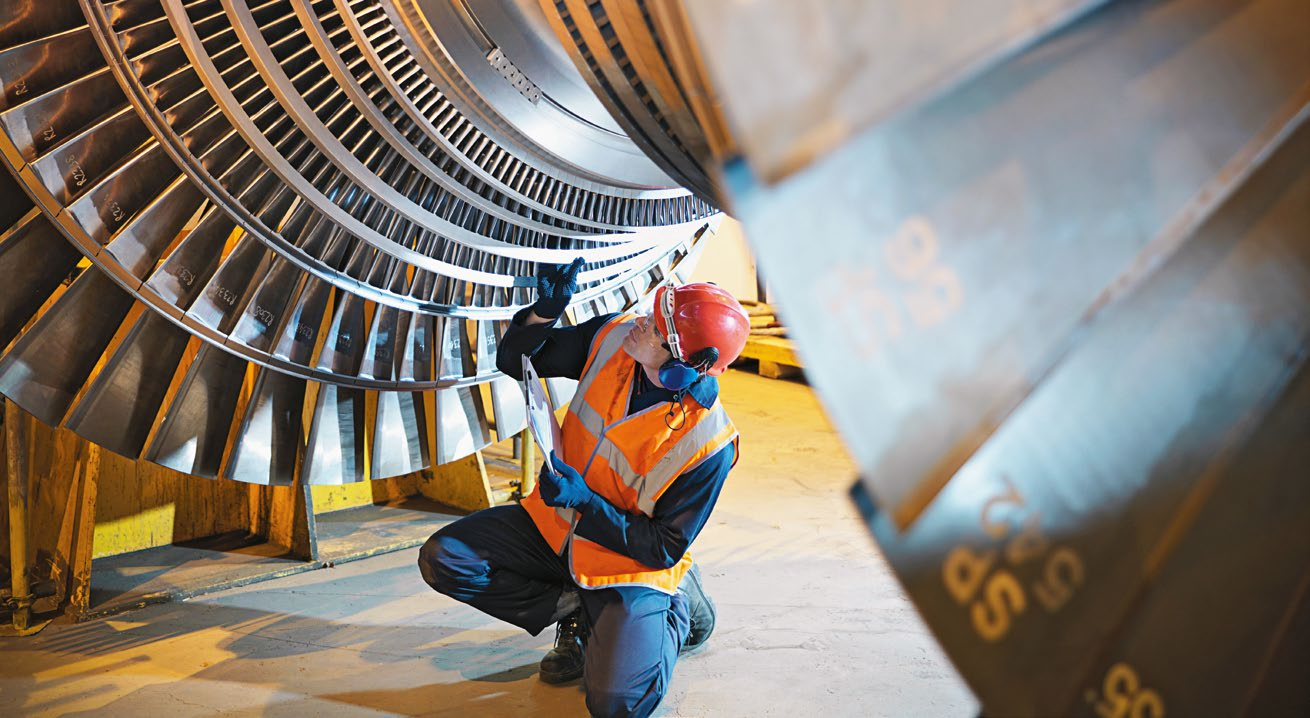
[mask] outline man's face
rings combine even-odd
[[[636,317],[634,328],[628,333],[623,342],[623,350],[648,369],[655,370],[672,358],[670,351],[663,346],[664,341],[656,327],[656,320],[651,314]]]

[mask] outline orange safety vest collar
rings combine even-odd
[[[622,315],[607,322],[593,339],[587,362],[561,428],[562,459],[580,472],[591,489],[625,512],[652,516],[656,502],[676,478],[737,439],[737,431],[717,399],[712,407],[704,407],[689,397],[684,402],[686,421],[674,432],[665,422],[666,408],[661,403],[628,416],[629,393],[639,364],[622,350],[623,339],[634,326],[631,315]],[[688,551],[675,566],[665,569],[652,568],[573,533],[578,517],[576,510],[547,506],[536,489],[521,502],[548,543],[561,555],[567,549],[572,576],[579,586],[590,589],[632,585],[648,586],[672,594],[693,562]]]

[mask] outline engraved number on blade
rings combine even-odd
[[[1163,699],[1158,692],[1150,688],[1143,688],[1137,672],[1125,662],[1119,662],[1111,666],[1105,676],[1100,697],[1094,690],[1087,691],[1087,700],[1092,703],[1095,711],[1100,718],[1165,718],[1165,705]]]
[[[216,286],[213,293],[213,296],[223,303],[228,305],[229,307],[234,306],[238,298],[237,294],[231,290],[221,286]]]
[[[87,176],[83,168],[77,160],[70,158],[68,163],[73,184],[78,187],[83,186],[87,180]]]
[[[1001,477],[1005,490],[984,502],[980,515],[980,526],[985,537],[979,542],[964,542],[952,548],[942,564],[942,579],[947,592],[958,605],[967,606],[970,621],[976,633],[987,642],[999,642],[1009,633],[1015,618],[1028,610],[1030,593],[1047,613],[1054,613],[1065,606],[1085,579],[1084,565],[1080,556],[1068,546],[1053,546],[1042,530],[1040,513],[1029,509],[1024,498],[1007,477]],[[1019,576],[1021,567],[1031,573],[1031,565],[1040,565],[1035,577],[1025,585]]]
[[[840,264],[819,284],[820,300],[834,315],[843,319],[840,324],[850,328],[856,351],[866,360],[874,358],[882,347],[892,344],[906,333],[907,327],[928,328],[941,323],[957,311],[964,303],[963,287],[955,271],[938,260],[940,243],[934,228],[925,218],[915,216],[904,221],[893,236],[884,241],[881,247],[883,263],[893,276],[884,278],[870,265],[852,267],[848,264]]]
[[[274,312],[264,307],[256,305],[254,308],[253,315],[255,319],[266,327],[271,327],[275,320],[276,316]]]

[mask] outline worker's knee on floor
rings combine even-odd
[[[438,575],[440,571],[439,560],[440,551],[438,534],[434,534],[424,543],[419,552],[418,565],[425,582],[437,589]]]
[[[649,715],[663,698],[664,689],[660,681],[643,689],[613,690],[601,688],[587,688],[586,702],[589,713],[595,718],[625,718]]]
[[[424,580],[437,591],[448,595],[459,588],[485,582],[487,574],[486,562],[463,540],[439,531],[431,536],[420,549],[418,563]]]
[[[640,696],[628,692],[588,691],[586,697],[586,702],[589,713],[593,718],[624,718],[634,715],[634,710]]]

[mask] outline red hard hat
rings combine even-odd
[[[668,342],[669,332],[667,327],[668,315],[671,314],[682,356],[677,357],[685,361],[707,347],[713,347],[718,351],[719,357],[705,373],[714,376],[720,375],[743,351],[750,331],[748,315],[738,301],[728,292],[711,283],[693,283],[675,287],[666,284],[657,291],[654,306],[655,324],[662,337]],[[672,312],[665,311],[668,306],[666,293],[673,290]]]

